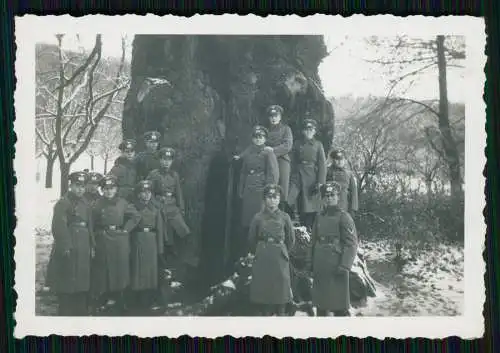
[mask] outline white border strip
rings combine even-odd
[[[113,336],[129,334],[144,337],[163,336],[176,337],[184,334],[207,337],[230,335],[237,337],[270,335],[277,337],[336,337],[340,335],[383,338],[388,337],[400,338],[413,337],[441,338],[453,335],[468,338],[481,337],[484,331],[483,307],[485,298],[484,274],[485,264],[482,258],[486,229],[482,213],[485,206],[483,169],[486,162],[484,151],[486,139],[485,126],[485,105],[482,98],[485,77],[483,70],[486,61],[484,20],[471,17],[429,17],[417,16],[402,18],[387,15],[366,17],[361,15],[349,17],[318,15],[303,18],[296,16],[270,16],[263,18],[253,15],[246,16],[230,15],[197,15],[191,18],[147,15],[108,16],[96,15],[74,18],[68,15],[39,17],[31,15],[16,18],[16,68],[17,84],[15,95],[16,120],[14,125],[18,140],[16,147],[15,170],[18,181],[16,188],[16,213],[17,219],[15,257],[16,264],[15,287],[18,295],[15,334],[19,338],[29,335],[45,336],[50,334],[71,335],[85,335],[96,334]],[[224,317],[214,318],[200,317],[90,318],[35,317],[35,266],[34,209],[38,206],[35,198],[35,161],[34,102],[35,82],[34,43],[49,34],[66,32],[91,34],[100,33],[212,34],[344,34],[383,35],[406,34],[412,36],[430,36],[438,34],[466,35],[467,55],[466,89],[470,92],[466,105],[466,162],[465,175],[466,195],[465,220],[465,309],[463,317],[390,317],[319,318],[301,317],[286,318]]]

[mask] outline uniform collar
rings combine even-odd
[[[324,211],[325,214],[329,214],[331,215],[336,213],[341,210],[340,209],[340,208],[337,203],[337,205],[333,206],[325,206]]]
[[[66,195],[66,196],[69,200],[73,202],[78,201],[82,199],[82,197],[80,197],[76,196],[73,192],[69,191],[68,191]]]
[[[304,138],[303,140],[304,144],[308,144],[313,145],[315,143],[315,139],[314,136],[311,140],[310,138],[309,140]]]
[[[162,175],[167,175],[171,174],[172,169],[171,165],[168,169],[160,167],[159,170]]]
[[[269,215],[276,216],[280,211],[278,207],[277,209],[273,211],[268,208],[269,207],[264,207],[264,212],[268,214]]]

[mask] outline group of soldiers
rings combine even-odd
[[[250,300],[259,307],[262,315],[286,315],[286,307],[293,299],[291,285],[290,252],[295,242],[292,219],[298,214],[299,222],[311,232],[312,249],[311,260],[313,277],[312,300],[319,316],[349,316],[349,273],[357,252],[357,235],[352,215],[358,208],[356,179],[346,168],[344,154],[339,150],[331,150],[327,159],[322,142],[316,139],[317,123],[314,119],[304,119],[301,138],[294,141],[291,128],[282,121],[283,107],[274,104],[267,109],[269,122],[268,127],[258,125],[253,128],[251,145],[233,159],[242,161],[238,192],[242,200],[242,222],[244,240],[241,251],[249,251],[254,257],[252,279],[250,286]]]
[[[121,153],[108,175],[84,171],[70,174],[68,192],[55,204],[52,225],[54,244],[47,274],[48,285],[58,295],[60,316],[87,315],[111,306],[124,310],[131,305],[139,311],[163,301],[158,287],[165,269],[176,269],[180,278],[197,265],[198,257],[192,252],[191,231],[184,219],[184,203],[179,176],[172,168],[176,150],[168,147],[159,148],[160,132],[152,131],[144,134],[145,151],[136,155],[136,140],[124,140],[119,146]],[[298,212],[300,222],[310,230],[312,237],[313,302],[319,315],[345,316],[349,314],[349,286],[348,275],[356,254],[357,236],[352,214],[358,207],[356,180],[345,167],[343,151],[333,150],[326,157],[322,143],[315,138],[317,123],[312,119],[304,119],[301,138],[295,141],[290,127],[282,121],[283,108],[273,104],[267,110],[269,121],[268,128],[258,125],[253,128],[251,145],[233,159],[242,161],[237,193],[241,199],[241,234],[238,252],[255,254],[249,300],[257,305],[262,315],[285,315],[285,306],[293,300],[289,253],[296,242],[292,220]]]
[[[69,177],[68,191],[54,206],[52,229],[54,243],[47,273],[47,284],[58,296],[60,315],[68,316],[87,315],[112,308],[119,312],[130,310],[140,311],[152,306],[162,305],[162,297],[159,285],[167,269],[175,269],[177,278],[181,278],[197,265],[197,257],[191,250],[191,232],[184,219],[184,201],[178,173],[172,169],[176,151],[169,147],[159,148],[160,133],[153,131],[144,134],[145,151],[136,155],[136,141],[128,139],[119,144],[121,155],[107,175],[85,171],[72,173]]]

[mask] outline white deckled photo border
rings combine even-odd
[[[229,335],[236,337],[271,335],[275,337],[318,338],[345,335],[363,338],[369,336],[382,339],[387,337],[400,338],[415,337],[442,338],[455,335],[465,339],[481,337],[484,331],[483,307],[485,300],[484,272],[486,267],[483,257],[486,229],[483,213],[485,202],[483,170],[486,162],[485,104],[483,100],[486,37],[484,19],[464,16],[433,17],[413,16],[402,18],[388,15],[370,16],[357,15],[346,18],[340,16],[316,15],[307,17],[291,16],[276,16],[198,15],[188,18],[172,16],[138,15],[114,16],[95,15],[76,18],[69,16],[43,16],[28,15],[15,18],[16,57],[15,70],[17,81],[15,93],[16,120],[14,125],[17,138],[14,166],[17,183],[15,187],[16,242],[14,258],[16,264],[14,288],[18,296],[14,317],[16,322],[14,333],[18,339],[28,335],[45,336],[52,334],[81,336],[94,334],[111,336],[132,335],[143,337],[165,336],[174,337],[186,334],[191,336],[214,337]],[[440,34],[464,35],[466,39],[466,58],[465,85],[462,89],[467,90],[465,154],[465,227],[464,260],[465,303],[462,317],[352,317],[346,318],[324,317],[86,317],[44,317],[35,315],[35,263],[34,210],[37,206],[35,187],[35,44],[43,33],[77,33],[178,34],[322,34],[328,32],[342,33],[360,36],[406,34],[410,36],[422,36]]]

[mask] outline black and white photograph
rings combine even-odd
[[[364,17],[197,16],[193,17],[121,16],[102,16],[26,16],[16,19],[16,178],[16,266],[16,336],[60,334],[154,335],[251,336],[335,337],[340,335],[386,337],[480,337],[483,331],[484,265],[482,254],[486,229],[484,222],[485,108],[483,100],[485,27],[480,18]]]

